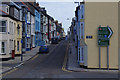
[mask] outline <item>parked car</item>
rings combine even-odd
[[[52,44],[58,44],[58,38],[56,37],[57,38],[52,38],[51,41]]]
[[[42,45],[44,46],[40,46],[39,51],[39,53],[48,53],[49,52],[49,48],[48,45]]]

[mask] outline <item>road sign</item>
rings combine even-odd
[[[21,43],[23,43],[23,40],[21,40]]]
[[[107,37],[110,38],[111,37],[113,33],[112,29],[108,26],[108,28],[110,32],[109,36]]]
[[[113,33],[112,29],[108,26],[106,27],[100,27],[102,26],[98,27],[98,46],[109,46],[109,40],[111,37]]]

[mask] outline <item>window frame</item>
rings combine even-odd
[[[17,51],[21,50],[20,49],[19,45],[20,45],[19,41],[17,41]]]
[[[6,42],[5,41],[1,41],[0,44],[0,54],[6,54],[6,49],[5,51],[6,47]],[[4,48],[4,53],[2,52],[2,48]],[[4,47],[2,47],[2,43],[4,43]]]
[[[6,23],[6,25],[4,26],[0,25],[1,29],[2,27],[6,28],[5,32],[0,32],[1,33],[7,33],[7,20],[0,20],[0,22],[5,21]]]

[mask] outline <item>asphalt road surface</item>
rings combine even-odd
[[[68,45],[68,41],[62,40],[64,41],[59,42],[59,44],[52,44],[50,47],[50,52],[47,54],[39,54],[34,58],[32,59],[28,62],[27,62],[23,65],[16,69],[15,69],[7,74],[2,76],[4,77],[2,78],[43,78],[41,79],[46,78],[106,78],[105,80],[108,78],[117,78],[118,76],[118,74],[106,73],[102,73],[86,72],[71,72],[62,70],[63,65],[65,56],[67,52]]]

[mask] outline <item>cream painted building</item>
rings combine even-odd
[[[113,32],[113,34],[110,39],[109,52],[109,69],[118,69],[118,64],[119,66],[118,61],[119,61],[118,58],[118,51],[120,49],[120,45],[119,44],[119,49],[118,48],[118,2],[85,2],[85,44],[87,45],[87,49],[85,50],[87,50],[84,54],[84,66],[87,66],[89,68],[99,68],[99,53],[98,40],[97,36],[98,32],[97,33],[99,25],[103,26],[101,27],[107,27],[105,26],[109,25]],[[101,68],[107,68],[107,47],[101,47],[101,53],[100,58],[101,56],[100,60]],[[90,36],[94,37],[92,39],[86,38],[86,36]]]
[[[16,26],[16,21],[15,21],[12,19],[8,17],[4,17],[0,16],[0,28],[2,28],[0,31],[0,57],[2,58],[6,58],[11,57],[11,54],[9,54],[13,51],[11,50],[14,50],[14,36],[15,38],[14,31],[14,26]]]
[[[15,32],[14,30],[15,34],[14,32],[15,36],[14,38],[16,39],[14,40],[15,46],[14,44],[15,51],[15,55],[20,55],[22,52],[22,46],[21,42],[22,38],[22,22],[18,21],[17,20],[15,24],[16,24],[14,27]]]
[[[120,35],[119,37],[120,33],[120,3],[119,1],[119,5],[118,8],[119,6],[118,11],[119,11],[118,14],[119,14],[118,17],[119,18],[118,21],[118,38],[119,38],[118,42],[119,54],[118,59],[119,57],[119,71],[120,69]]]

